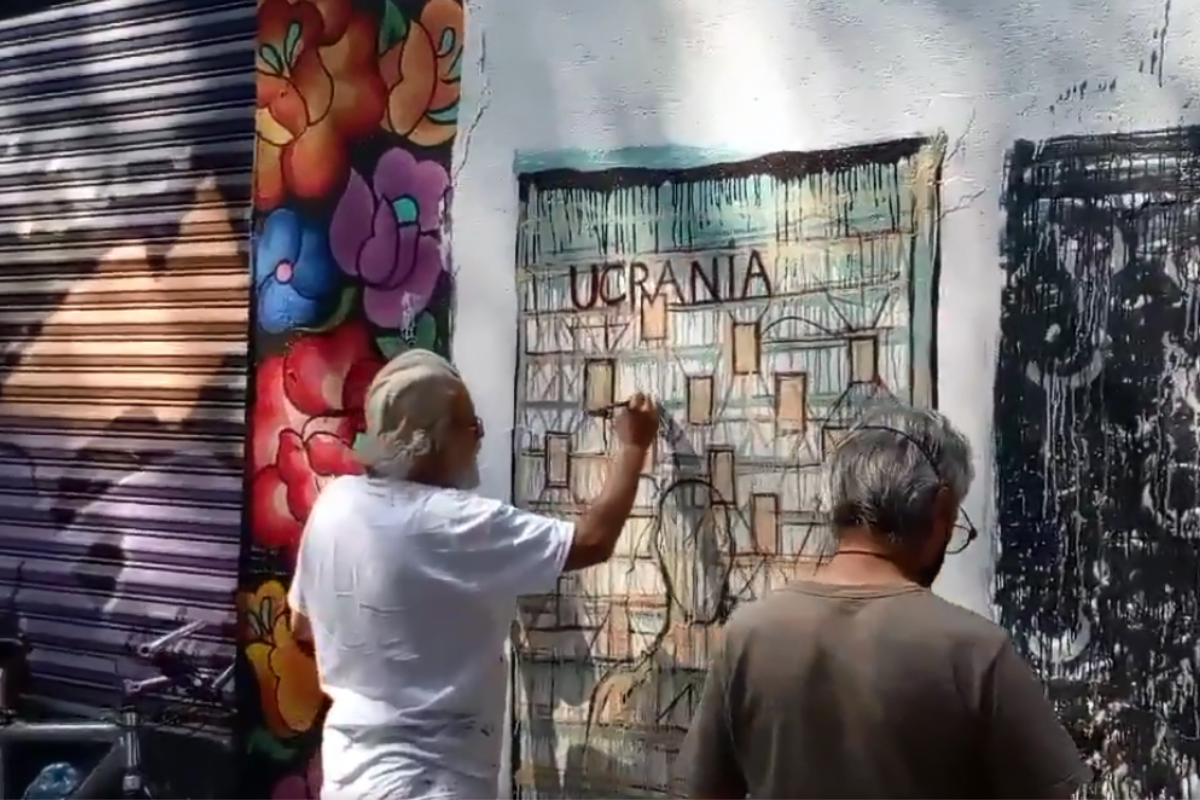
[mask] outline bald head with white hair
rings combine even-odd
[[[415,349],[399,354],[380,370],[368,388],[364,411],[366,430],[358,449],[360,459],[373,477],[406,480],[449,488],[472,489],[480,483],[477,456],[483,432],[469,394],[459,372],[445,359],[431,351]]]

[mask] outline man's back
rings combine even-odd
[[[326,719],[323,750],[326,796],[422,796],[443,790],[458,795],[493,792],[501,745],[506,673],[503,646],[516,597],[524,592],[553,590],[571,541],[571,526],[465,492],[360,476],[344,476],[330,483],[314,505],[301,544],[289,602],[310,620],[322,688],[334,701]]]
[[[1007,634],[990,622],[913,585],[847,586],[801,581],[741,610],[727,626],[725,650],[716,660],[684,756],[693,797],[720,791],[776,798],[958,798],[996,796],[1043,797],[1063,790],[1058,784],[1085,776],[1070,740],[1049,711],[1036,680],[1012,650]],[[1015,760],[1008,775],[1001,760],[1007,749]],[[1032,747],[1043,750],[1032,762],[1019,751]]]

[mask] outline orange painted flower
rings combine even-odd
[[[279,206],[288,190],[302,198],[320,198],[338,187],[348,168],[347,143],[374,130],[383,111],[385,91],[375,59],[377,32],[370,18],[353,10],[351,0],[258,0],[258,25],[256,139],[254,194],[257,207],[266,210]]]
[[[245,654],[255,673],[261,705],[268,730],[281,739],[291,739],[308,731],[314,726],[324,704],[324,696],[319,685],[314,658],[298,645],[292,634],[285,589],[279,581],[270,578],[253,591],[240,592],[238,600],[240,618],[243,628],[243,643]]]
[[[391,0],[387,0],[380,38],[380,71],[387,88],[386,107],[382,124],[385,129],[422,146],[433,146],[449,141],[457,131],[463,46],[464,13],[461,0],[431,0],[424,8],[418,20],[405,21]]]

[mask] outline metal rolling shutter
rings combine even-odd
[[[127,645],[175,627],[177,616],[216,623],[197,639],[196,649],[227,660],[234,655],[234,600],[240,540],[248,301],[247,236],[253,140],[255,4],[253,0],[80,0],[46,4],[35,14],[0,8],[0,430],[0,603],[17,616],[33,645],[34,695],[86,708],[113,705],[121,678],[144,674]]]

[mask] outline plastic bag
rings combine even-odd
[[[24,800],[67,800],[79,786],[81,782],[81,776],[79,772],[72,764],[65,762],[55,762],[44,767],[26,789],[23,795]]]

